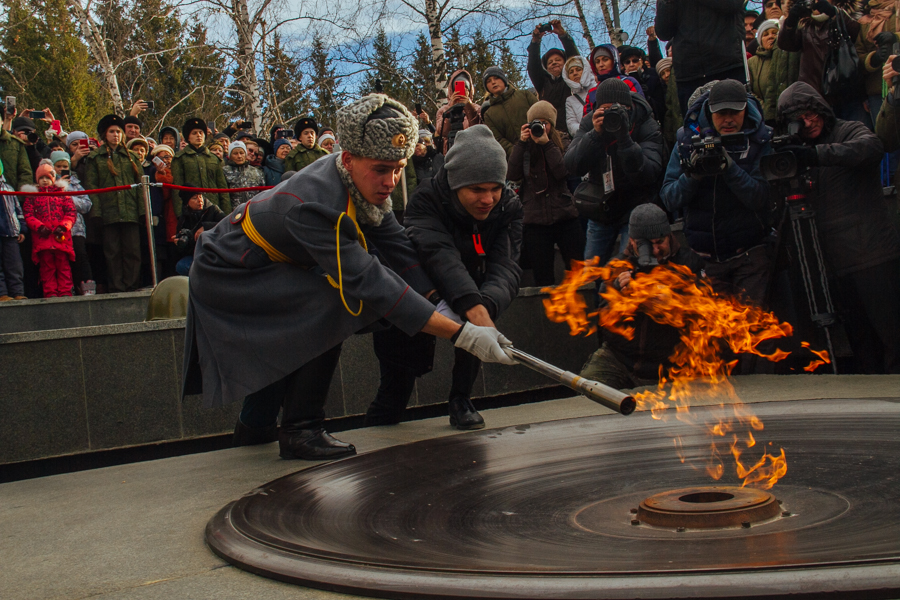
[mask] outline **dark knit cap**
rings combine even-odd
[[[143,127],[142,121],[135,116],[129,115],[124,118],[124,124],[134,124],[141,128]]]
[[[484,71],[483,78],[483,82],[486,88],[487,80],[491,77],[498,77],[504,82],[507,87],[509,86],[509,81],[507,76],[500,67],[496,66],[491,66]]]
[[[181,199],[183,204],[186,205],[191,198],[201,192],[197,192],[192,190],[186,190],[182,189],[184,190],[179,190],[179,195]],[[185,183],[183,187],[188,187],[192,188],[197,187],[194,183]]]
[[[637,240],[652,240],[662,238],[668,236],[671,232],[671,228],[666,214],[661,208],[654,204],[646,203],[648,204],[642,204],[634,208],[630,216],[628,234],[630,238]]]
[[[619,47],[618,51],[619,51],[620,60],[624,62],[627,58],[633,56],[637,56],[642,59],[643,59],[645,55],[643,50],[637,47],[624,45]]]
[[[596,89],[594,106],[601,106],[605,104],[616,103],[629,107],[633,106],[632,105],[631,91],[627,84],[615,77],[604,80]]]
[[[508,167],[506,153],[502,146],[497,142],[487,125],[475,125],[457,133],[453,146],[446,154],[444,167],[447,172],[448,182],[452,191],[466,186],[487,183],[496,183],[505,184]]]
[[[20,116],[13,119],[11,125],[13,133],[24,130],[28,130],[35,131],[35,126],[34,121],[28,117]]]

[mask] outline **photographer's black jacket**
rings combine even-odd
[[[657,122],[648,103],[640,94],[631,93],[633,108],[629,111],[630,129],[630,142],[622,147],[610,133],[596,133],[592,124],[593,110],[583,117],[580,126],[567,150],[564,158],[566,167],[570,174],[578,176],[589,174],[589,179],[602,186],[608,156],[612,158],[613,175],[615,186],[613,205],[618,209],[614,219],[617,224],[625,224],[632,209],[641,204],[655,202],[665,162],[665,142]]]
[[[493,320],[497,318],[509,305],[517,295],[522,271],[518,264],[522,241],[523,209],[518,197],[505,187],[500,200],[485,220],[479,222],[466,212],[449,186],[446,170],[442,167],[432,178],[421,183],[409,201],[404,218],[407,234],[416,248],[421,263],[439,293],[456,313],[462,315],[477,304],[483,304]],[[478,242],[484,254],[478,254]]]
[[[675,346],[680,340],[680,333],[676,328],[658,323],[639,310],[634,316],[633,324],[635,332],[631,340],[620,335],[601,328],[601,333],[603,341],[621,363],[636,377],[646,379],[658,379],[660,365],[667,369],[671,365],[669,358],[672,354]],[[674,236],[669,239],[673,245],[673,254],[666,262],[687,266],[696,275],[700,277],[705,266],[705,261],[689,248],[680,246]],[[627,251],[611,259],[630,261],[636,271],[638,267],[638,259]],[[607,305],[607,301],[601,297],[598,306],[601,310]],[[601,287],[601,293],[609,283],[605,281]]]
[[[825,116],[825,132],[814,142],[819,165],[809,171],[814,185],[810,198],[827,265],[832,275],[839,276],[850,274],[900,257],[900,241],[883,194],[880,171],[884,150],[881,140],[862,123],[836,119],[829,104],[809,84],[797,82],[785,90],[778,102],[778,116],[801,110],[810,110]]]
[[[671,155],[660,195],[669,212],[685,210],[685,233],[691,248],[718,261],[724,261],[764,242],[769,230],[771,202],[770,187],[760,172],[759,163],[762,156],[771,153],[771,129],[764,124],[762,113],[757,101],[749,95],[744,123],[747,145],[742,149],[733,149],[728,152],[734,163],[720,175],[695,179],[684,171],[681,163],[690,159],[692,152],[692,136],[717,136],[710,119],[707,103],[709,93],[705,92],[689,109],[685,126],[677,133],[677,143]]]

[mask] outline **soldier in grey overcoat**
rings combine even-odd
[[[190,276],[190,292],[185,343],[184,394],[202,393],[205,405],[214,406],[240,400],[246,401],[238,427],[253,430],[243,437],[249,440],[272,426],[271,406],[281,406],[280,454],[284,458],[329,459],[355,454],[355,448],[328,435],[322,428],[326,396],[344,339],[384,319],[409,335],[422,331],[445,338],[484,361],[516,364],[508,354],[511,343],[494,328],[457,323],[440,314],[427,298],[435,288],[419,264],[416,251],[391,213],[389,197],[417,142],[417,121],[401,104],[383,95],[373,93],[340,110],[337,121],[344,152],[316,162],[288,180],[242,204],[216,226],[199,237]],[[245,422],[268,412],[270,422]]]

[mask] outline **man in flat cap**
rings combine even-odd
[[[203,393],[206,406],[245,400],[234,438],[240,445],[269,441],[279,407],[283,412],[278,439],[282,458],[331,459],[355,454],[355,448],[328,435],[322,428],[326,395],[345,339],[384,318],[410,336],[421,331],[445,338],[484,361],[515,364],[507,354],[510,342],[494,328],[467,323],[462,326],[435,311],[435,306],[420,294],[431,295],[435,287],[419,264],[415,249],[391,213],[389,198],[418,140],[416,119],[399,103],[383,95],[373,93],[340,110],[338,117],[343,152],[318,160],[274,188],[237,207],[230,216],[200,236],[190,274],[190,303],[187,317],[184,393]],[[369,253],[377,248],[379,259]]]

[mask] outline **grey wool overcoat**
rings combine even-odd
[[[199,238],[190,275],[190,294],[185,343],[184,394],[202,393],[205,406],[217,406],[239,400],[288,375],[313,358],[383,318],[411,336],[422,329],[435,310],[431,303],[420,295],[435,288],[420,265],[414,247],[392,214],[387,214],[380,226],[360,225],[369,251],[362,246],[354,224],[347,215],[341,219],[338,244],[336,225],[342,212],[348,211],[349,194],[336,169],[340,154],[315,162],[275,188],[260,193]],[[342,284],[347,307],[325,275]]]

